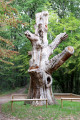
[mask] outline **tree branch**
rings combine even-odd
[[[33,34],[29,31],[28,30],[25,32],[25,36],[32,42],[33,41],[38,41],[39,37],[34,34]]]
[[[32,56],[32,51],[28,51],[28,55],[31,56]]]
[[[69,36],[65,33],[59,33],[61,34],[57,35],[53,42],[49,45],[53,50],[64,40]]]
[[[59,54],[54,57],[47,63],[46,64],[46,69],[45,67],[46,72],[52,73],[52,72],[56,70],[69,58],[74,52],[74,48],[71,46],[69,46],[65,48],[62,53]]]

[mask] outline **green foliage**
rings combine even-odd
[[[5,95],[12,94],[13,92],[13,95],[15,91],[15,93],[22,87],[17,87],[14,89],[6,91],[5,88],[2,92],[0,89],[0,97]]]
[[[70,1],[60,0],[23,0],[23,2],[20,0],[10,0],[12,1],[3,0],[0,4],[0,11],[1,15],[0,16],[1,20],[0,29],[0,75],[0,90],[4,89],[5,88],[9,89],[24,85],[29,83],[29,76],[27,72],[29,67],[29,61],[30,57],[28,56],[28,52],[32,49],[30,41],[25,37],[24,33],[27,29],[34,33],[35,17],[35,13],[47,10],[49,11],[49,15],[48,34],[48,39],[50,44],[55,38],[59,33],[65,32],[69,35],[68,36],[67,40],[62,42],[55,50],[53,55],[49,57],[51,58],[60,53],[64,50],[66,46],[73,46],[75,51],[72,57],[68,60],[55,72],[53,74],[54,81],[53,82],[53,86],[55,86],[55,89],[59,89],[60,92],[71,92],[80,93],[80,86],[79,88],[80,82],[80,33],[80,4],[79,6],[80,0],[68,0]],[[5,48],[12,51],[17,51],[20,53],[16,56],[14,56],[9,59],[8,54],[5,53]],[[2,62],[2,55],[4,56],[3,59],[4,60],[8,61],[8,64],[5,64],[5,62]],[[8,65],[12,63],[15,65]],[[7,86],[7,87],[4,86],[8,85]],[[3,47],[3,52],[2,50]]]
[[[80,79],[79,75],[80,69],[80,41],[79,42],[80,37],[79,32],[80,34],[80,20],[75,17],[73,13],[71,15],[71,13],[67,16],[63,17],[65,18],[60,18],[55,12],[51,11],[50,13],[49,22],[49,31],[48,36],[50,44],[55,38],[56,36],[57,35],[62,32],[66,32],[68,35],[68,36],[67,40],[62,42],[55,50],[53,55],[50,58],[62,52],[65,48],[65,47],[69,46],[73,46],[74,48],[74,52],[73,56],[62,65],[57,71],[53,73],[54,83],[53,81],[53,86],[55,86],[54,90],[55,89],[58,89],[58,92],[72,92],[80,94],[80,89],[78,85],[79,84],[80,86]],[[77,89],[76,87],[77,85]]]
[[[0,37],[1,35],[0,40],[0,58],[1,56],[0,61],[0,91],[5,90],[14,89],[15,87],[19,87],[27,84],[28,78],[29,75],[27,75],[28,63],[29,59],[28,61],[28,58],[26,54],[28,52],[24,49],[26,49],[26,47],[21,51],[26,51],[25,53],[21,52],[20,53],[22,46],[25,45],[26,41],[24,34],[24,30],[26,25],[28,24],[26,20],[25,24],[24,21],[22,22],[23,19],[22,19],[20,14],[18,12],[16,8],[14,8],[13,3],[12,1],[2,1],[0,4],[1,9],[0,13],[1,12],[1,18]],[[16,57],[16,55],[12,57],[13,53],[17,53],[14,51],[16,51],[20,52]],[[12,58],[10,59],[7,58]],[[10,52],[11,50],[11,54]],[[7,49],[9,50],[6,50]],[[15,52],[12,52],[13,51]],[[8,64],[5,64],[6,63]],[[9,65],[10,64],[12,65]]]

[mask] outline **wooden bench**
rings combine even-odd
[[[47,99],[15,99],[14,96],[19,96],[17,95],[12,95],[12,97],[10,101],[11,101],[11,111],[13,111],[13,102],[22,101],[46,101],[46,109],[47,107]],[[20,96],[21,96],[21,95],[20,94]]]
[[[70,101],[75,100],[80,100],[80,98],[61,98],[61,108],[63,108],[63,100],[72,100]]]

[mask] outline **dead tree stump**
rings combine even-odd
[[[57,36],[51,44],[48,44],[47,36],[48,26],[48,11],[44,11],[42,12],[38,13],[37,12],[36,17],[35,34],[32,34],[31,32],[27,30],[25,33],[26,37],[31,41],[32,47],[32,51],[29,51],[29,55],[33,56],[32,57],[30,61],[30,66],[28,71],[30,75],[30,84],[28,96],[29,99],[34,99],[39,98],[37,99],[47,98],[48,100],[48,104],[56,104],[56,101],[53,94],[52,89],[52,79],[51,74],[63,64],[74,52],[74,51],[73,47],[69,46],[64,49],[63,52],[55,56],[51,59],[49,61],[49,57],[52,53],[53,55],[53,50],[64,40],[69,36],[65,33],[61,33],[58,35]],[[32,102],[33,105],[42,105],[46,104],[45,101],[35,101],[37,102]]]

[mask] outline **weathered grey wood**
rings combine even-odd
[[[30,66],[28,71],[30,75],[30,84],[29,88],[28,97],[30,99],[38,98],[40,99],[44,98],[43,99],[47,98],[48,100],[48,104],[55,104],[57,103],[54,97],[52,90],[52,75],[51,77],[52,72],[56,70],[71,56],[74,52],[74,51],[73,47],[69,46],[64,49],[63,52],[57,55],[50,60],[49,59],[50,55],[53,54],[53,50],[64,40],[69,36],[65,33],[61,33],[58,35],[56,37],[52,43],[50,44],[48,44],[47,36],[48,26],[48,11],[44,11],[39,13],[38,13],[34,16],[36,17],[35,32],[34,34],[27,30],[25,33],[26,37],[31,41],[32,49],[32,51],[28,54],[31,55]],[[37,105],[39,104],[43,105],[46,104],[43,100],[42,102],[37,103]],[[32,104],[36,105],[35,101],[34,104],[32,101]]]
[[[68,96],[73,94],[71,93],[54,93],[54,95],[59,96],[60,95],[61,96],[65,96],[63,95]]]
[[[80,97],[80,95],[76,94],[72,94],[73,96]]]
[[[65,33],[59,33],[61,34],[57,35],[53,42],[49,45],[53,51],[63,40],[64,40],[69,36]]]
[[[11,99],[11,101],[46,101],[48,99]]]
[[[50,73],[51,73],[56,70],[69,58],[74,52],[74,51],[73,47],[69,46],[67,47],[66,47],[64,51],[61,53],[57,55],[51,59],[46,63],[46,69],[45,67],[46,71],[48,71]]]
[[[63,100],[80,100],[80,98],[60,98]]]
[[[70,96],[68,95],[73,96],[80,97],[80,95],[71,93],[54,93],[54,95],[59,96],[57,95],[65,96],[63,95],[68,96]]]
[[[27,98],[27,94],[12,94],[11,96],[12,100],[14,96],[26,96]]]
[[[32,56],[32,51],[28,51],[28,55],[31,56]]]
[[[47,99],[14,99],[12,95],[12,99],[10,100],[11,102],[11,111],[13,111],[13,102],[24,101],[37,101],[35,102],[40,101],[46,101],[46,109],[47,107]]]

